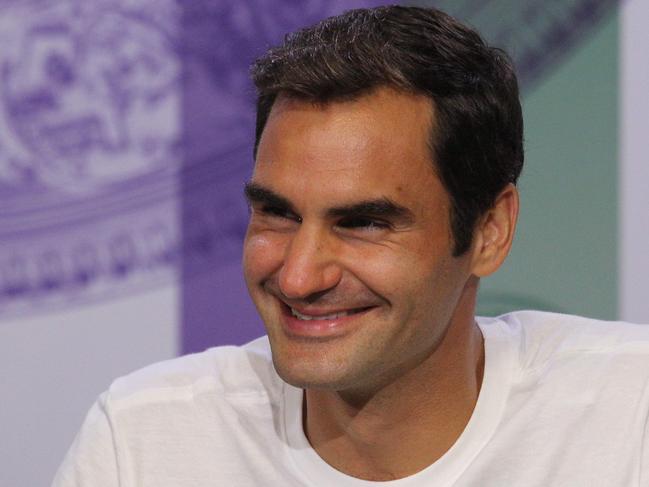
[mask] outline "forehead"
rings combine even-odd
[[[330,197],[351,201],[361,198],[394,197],[399,195],[407,199],[416,199],[427,193],[445,193],[435,173],[429,143],[434,117],[433,102],[427,97],[399,92],[389,89],[380,89],[356,99],[319,104],[280,96],[273,106],[260,141],[253,180],[281,193],[288,191],[304,198],[308,195],[314,198],[325,193]]]

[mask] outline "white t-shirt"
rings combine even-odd
[[[399,480],[380,482],[362,481],[337,471],[322,460],[310,446],[302,430],[302,391],[283,382],[273,370],[267,338],[260,338],[243,347],[219,347],[151,366],[115,381],[92,408],[52,485],[57,486],[179,487],[251,486],[392,487],[430,486],[435,487],[614,487],[649,486],[649,326],[596,321],[572,316],[535,312],[517,312],[497,318],[478,318],[485,341],[485,375],[475,410],[463,434],[443,457],[419,473]]]

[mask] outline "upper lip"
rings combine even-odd
[[[334,307],[310,305],[306,305],[302,302],[288,298],[272,286],[266,290],[277,299],[283,306],[296,311],[301,314],[311,316],[325,316],[335,314],[372,308],[377,306],[375,304],[366,304],[360,303],[347,306],[338,306]]]
[[[289,303],[284,300],[280,299],[281,302],[286,306],[294,310],[303,315],[312,316],[326,316],[341,313],[359,310],[372,307],[367,305],[339,307],[335,308],[324,308],[306,307]]]
[[[288,306],[300,314],[313,317],[322,316],[326,316],[353,311],[368,307],[352,307],[340,309],[325,310],[321,309],[302,309],[292,306]]]

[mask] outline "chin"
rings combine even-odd
[[[273,352],[273,362],[275,369],[280,377],[289,384],[295,387],[306,389],[341,390],[346,389],[352,380],[350,380],[351,373],[337,361],[329,361],[325,358],[308,357],[308,358],[297,359],[289,354],[284,354]]]

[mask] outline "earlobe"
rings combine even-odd
[[[484,277],[493,273],[500,267],[509,253],[513,241],[519,209],[519,198],[517,188],[510,183],[498,195],[491,209],[487,211],[479,221],[477,226],[472,250],[473,254],[472,273],[478,277]]]

